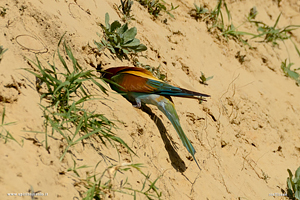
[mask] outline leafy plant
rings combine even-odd
[[[272,42],[273,46],[278,45],[277,40],[283,41],[291,38],[291,31],[292,31],[300,27],[300,25],[290,25],[283,28],[276,28],[277,25],[281,16],[281,13],[280,13],[276,20],[274,25],[273,26],[269,26],[266,24],[262,22],[258,21],[249,21],[256,24],[255,25],[257,26],[257,31],[260,33],[251,38],[252,39],[260,37],[264,37],[264,40],[260,42]]]
[[[295,175],[294,179],[293,176],[293,175],[289,168],[287,170],[289,174],[289,177],[287,179],[287,195],[290,199],[295,200],[300,200],[300,167],[296,170]]]
[[[18,143],[21,146],[23,146],[24,143],[22,139],[22,144],[19,143],[12,135],[5,127],[6,126],[12,125],[16,123],[14,122],[4,123],[5,119],[5,106],[3,109],[1,122],[0,127],[0,138],[4,139],[4,143],[8,143],[7,142],[9,139],[14,141]]]
[[[292,70],[291,71],[291,66],[295,64],[293,63],[291,63],[287,64],[287,60],[285,60],[285,61],[281,63],[281,68],[286,76],[291,78],[295,80],[297,85],[299,86],[300,84],[300,74],[297,72],[295,71],[300,70],[300,68]]]
[[[85,84],[93,84],[103,92],[106,93],[106,89],[97,81],[105,82],[92,73],[92,70],[85,70],[80,66],[72,53],[71,49],[64,43],[63,45],[65,53],[72,64],[72,69],[70,70],[66,61],[60,53],[59,47],[57,51],[58,56],[65,72],[58,72],[54,63],[52,64],[48,63],[50,68],[45,68],[41,63],[37,57],[36,58],[37,62],[30,61],[37,67],[37,72],[28,69],[24,69],[36,76],[41,82],[46,84],[47,91],[41,95],[41,99],[45,98],[50,101],[48,106],[40,105],[43,110],[45,121],[44,119],[45,135],[45,148],[49,151],[48,140],[48,129],[50,128],[52,135],[49,137],[53,137],[54,133],[61,135],[67,144],[60,158],[62,160],[70,147],[74,146],[83,140],[89,138],[94,135],[98,137],[105,146],[107,141],[115,147],[114,143],[118,143],[126,147],[129,151],[133,152],[123,140],[115,135],[111,130],[115,128],[115,124],[106,118],[103,114],[98,114],[87,110],[83,107],[86,102],[92,99],[93,96],[89,94],[88,90],[86,89]],[[61,41],[60,39],[58,46],[60,46]]]
[[[92,176],[88,177],[86,181],[80,181],[88,190],[84,195],[83,200],[102,199],[106,199],[106,195],[112,195],[116,192],[129,195],[134,197],[136,200],[138,196],[137,194],[143,195],[147,199],[151,199],[155,198],[157,199],[161,199],[162,193],[158,192],[158,188],[155,185],[160,177],[153,181],[154,182],[150,181],[150,175],[144,174],[140,168],[142,167],[142,164],[137,164],[125,163],[121,165],[114,165],[110,166],[104,170],[100,177],[97,177],[96,174]],[[142,189],[136,189],[132,187],[127,176],[126,180],[122,180],[118,183],[116,179],[118,172],[123,174],[132,169],[136,170],[142,174],[145,178],[142,184]],[[95,170],[96,172],[96,167]]]
[[[130,14],[132,5],[133,5],[133,1],[129,0],[119,0],[121,1],[121,5],[117,8],[121,11],[122,11],[123,15],[124,15],[123,20],[124,22],[132,20],[134,20],[133,15]]]
[[[170,13],[172,11],[178,8],[179,6],[174,7],[174,6],[171,2],[171,9],[169,10],[168,11],[165,5],[166,4],[165,1],[161,0],[135,0],[138,2],[143,6],[148,9],[148,13],[156,18],[160,15],[161,11],[165,12],[173,18],[174,18],[174,15]]]
[[[199,81],[201,84],[208,85],[207,82],[209,80],[213,78],[213,76],[207,77],[205,75],[202,71],[201,73],[200,80]]]
[[[3,46],[0,46],[0,61],[2,60],[3,54],[9,49],[4,49]]]
[[[122,25],[119,21],[115,21],[111,24],[109,24],[109,15],[110,14],[106,13],[105,18],[105,27],[103,24],[99,24],[103,30],[104,35],[100,43],[94,41],[100,51],[104,49],[104,48],[108,48],[110,52],[114,54],[121,60],[122,60],[123,58],[128,59],[128,54],[136,54],[143,51],[147,50],[146,46],[142,44],[140,44],[140,41],[136,38],[135,37],[137,33],[137,31],[136,27],[135,27],[128,29],[128,24],[126,23]]]

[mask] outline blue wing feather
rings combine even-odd
[[[176,96],[194,98],[198,98],[202,96],[205,97],[209,97],[211,96],[206,94],[195,92],[177,87],[170,85],[164,82],[161,82],[156,80],[148,79],[146,83],[148,85],[156,89],[153,93],[164,95]]]

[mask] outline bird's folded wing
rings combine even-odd
[[[199,98],[200,96],[209,97],[210,95],[205,94],[191,91],[170,85],[160,80],[155,77],[148,71],[144,69],[135,70],[131,70],[127,69],[125,72],[125,70],[112,77],[112,80],[116,82],[118,84],[124,88],[118,88],[119,91],[126,92],[149,93],[154,93],[162,95],[178,96],[182,97],[195,98]]]
[[[127,92],[146,93],[152,93],[157,90],[156,89],[156,88],[146,83],[149,79],[146,77],[153,78],[148,75],[140,74],[144,76],[138,76],[136,75],[140,73],[139,72],[131,74],[126,71],[126,73],[120,73],[112,77],[112,80],[121,86],[122,88],[119,87],[118,90],[123,92]],[[135,72],[137,71],[132,71]]]
[[[148,79],[147,84],[152,87],[156,88],[158,89],[154,92],[161,95],[166,95],[183,97],[194,98],[198,98],[202,96],[205,97],[210,97],[210,95],[205,94],[192,91],[184,89],[170,85],[164,82],[158,81],[152,79]]]

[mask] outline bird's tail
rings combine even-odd
[[[177,94],[173,95],[176,96],[182,97],[193,98],[208,97],[210,97],[210,95],[202,93],[191,91],[186,89],[180,88],[181,90],[181,92]]]
[[[175,109],[175,108],[174,104],[169,100],[170,99],[164,98],[164,104],[158,106],[158,107],[167,117],[170,120],[178,134],[183,144],[192,156],[200,170],[202,170],[201,169],[194,155],[195,155],[195,150],[188,138],[186,136],[180,124],[179,118]]]

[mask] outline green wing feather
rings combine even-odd
[[[165,106],[158,105],[159,110],[161,110],[167,117],[171,122],[178,134],[183,144],[192,156],[200,170],[202,170],[201,169],[194,155],[195,155],[195,150],[191,143],[185,134],[180,124],[179,118],[175,109],[175,107],[173,103],[169,100],[166,98],[165,97],[163,101],[166,103],[162,104]]]

